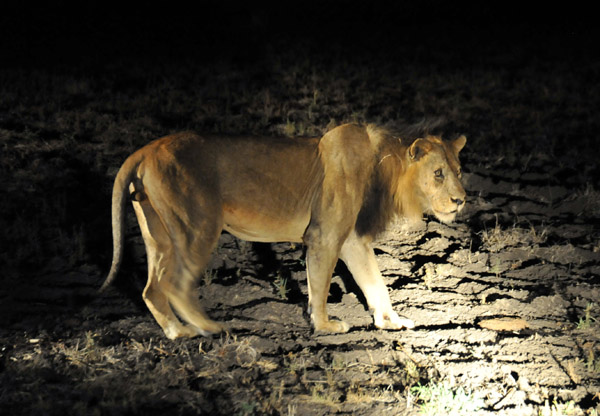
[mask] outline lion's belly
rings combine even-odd
[[[310,219],[309,213],[302,215],[295,215],[288,219],[281,215],[262,213],[255,210],[245,208],[224,206],[224,229],[237,237],[248,241],[265,242],[301,242]]]

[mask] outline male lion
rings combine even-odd
[[[326,306],[332,273],[339,257],[345,262],[373,311],[375,325],[379,328],[392,329],[413,328],[413,322],[399,317],[392,307],[387,288],[379,271],[370,243],[395,214],[419,220],[425,212],[431,212],[443,222],[452,221],[465,204],[465,192],[459,181],[461,175],[458,154],[466,142],[464,135],[449,143],[430,136],[407,143],[378,127],[347,124],[333,129],[319,139],[220,137],[201,136],[191,133],[174,134],[154,141],[134,153],[124,162],[115,179],[112,200],[112,216],[114,251],[112,266],[103,289],[114,279],[122,259],[126,193],[130,193],[146,247],[148,263],[148,281],[143,293],[143,299],[168,338],[214,333],[223,328],[205,314],[193,289],[207,263],[223,229],[242,239],[263,242],[303,242],[307,247],[306,258],[310,316],[315,330],[339,333],[349,331],[346,322],[329,319]],[[178,320],[171,307],[175,309],[187,326]]]

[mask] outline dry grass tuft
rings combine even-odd
[[[537,246],[546,242],[548,236],[545,228],[538,229],[532,224],[528,224],[528,228],[521,228],[516,223],[510,228],[503,229],[496,218],[496,223],[493,229],[484,229],[480,234],[484,247],[490,251],[496,253],[506,248],[512,247]]]

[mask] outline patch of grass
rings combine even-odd
[[[404,384],[408,386],[412,385],[420,379],[421,375],[420,368],[418,364],[411,360],[407,360],[405,363],[405,372]]]
[[[259,408],[259,404],[255,402],[244,402],[239,405],[239,409],[237,413],[236,412],[236,416],[249,416],[258,414]]]
[[[217,275],[217,271],[213,269],[206,269],[203,274],[202,277],[202,281],[204,285],[204,286],[208,286],[213,282]]]
[[[62,342],[57,343],[52,348],[54,352],[63,356],[73,365],[78,368],[83,369],[87,375],[108,366],[116,364],[118,361],[114,348],[103,348],[97,344],[96,339],[98,335],[90,331],[85,333],[85,338],[82,342],[78,340],[74,346],[69,346]]]
[[[296,405],[290,403],[290,404],[287,405],[287,416],[295,416],[296,414],[297,409]]]
[[[304,358],[299,358],[297,354],[292,352],[285,355],[283,361],[284,361],[284,365],[286,369],[291,375],[295,375],[306,370],[306,363]]]
[[[569,401],[565,403],[560,403],[555,399],[551,406],[547,399],[543,407],[538,412],[538,416],[569,416],[578,414],[580,412],[576,406],[574,401]]]
[[[332,389],[328,388],[321,384],[315,384],[311,389],[311,393],[310,400],[314,403],[325,405],[329,407],[338,408],[339,404],[335,394]]]
[[[586,362],[585,363],[587,370],[595,374],[600,373],[600,359],[596,357],[595,353],[593,348],[589,348]]]
[[[289,137],[293,137],[295,135],[296,131],[296,127],[294,122],[287,119],[286,123],[283,127],[283,131],[285,135]]]
[[[500,258],[498,257],[494,257],[492,261],[492,259],[490,259],[490,266],[489,268],[490,272],[494,273],[496,277],[499,277],[500,275],[504,270],[502,262]]]
[[[281,274],[278,273],[273,283],[273,285],[276,291],[276,294],[283,300],[287,300],[288,298],[288,293],[290,289],[287,286],[287,278],[282,277]]]
[[[436,269],[435,265],[431,263],[427,263],[426,265],[425,263],[425,269],[424,282],[429,291],[430,290],[431,290],[433,282],[434,282],[437,276]]]
[[[447,382],[441,383],[431,383],[425,386],[419,384],[410,388],[410,393],[420,405],[420,414],[424,415],[433,416],[451,415],[454,416],[469,416],[474,414],[484,406],[483,399],[474,396],[460,387],[454,391]]]
[[[222,337],[218,345],[210,352],[205,355],[217,362],[222,361],[235,361],[241,367],[248,368],[257,363],[260,357],[260,353],[255,348],[251,346],[250,341],[246,339],[238,341],[237,337],[226,334],[226,336]]]
[[[583,343],[583,350],[585,354],[585,361],[578,357],[575,361],[575,363],[583,366],[590,372],[596,374],[600,374],[600,359],[597,355],[594,342]]]
[[[540,229],[529,223],[527,228],[522,228],[516,223],[510,228],[504,229],[499,223],[496,216],[496,223],[493,229],[485,229],[480,232],[481,238],[484,246],[493,252],[499,252],[508,247],[512,247],[533,246],[543,244],[547,239],[547,230],[543,227]]]
[[[597,306],[593,303],[588,303],[586,306],[584,313],[584,316],[581,317],[577,325],[577,329],[585,330],[591,328],[597,321],[597,319],[592,316],[592,310]]]

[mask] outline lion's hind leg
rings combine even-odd
[[[198,334],[207,335],[217,333],[223,330],[223,327],[218,323],[210,319],[201,306],[196,288],[198,278],[205,269],[210,259],[211,254],[217,243],[220,230],[214,237],[196,238],[194,244],[184,247],[178,247],[176,256],[179,268],[175,271],[174,278],[168,292],[168,297],[169,301],[180,317],[196,330]]]
[[[192,328],[184,326],[175,315],[169,303],[165,288],[165,282],[170,279],[175,267],[175,261],[172,244],[157,214],[146,199],[140,202],[134,201],[133,204],[144,241],[147,255],[148,271],[148,280],[143,293],[143,298],[147,306],[167,337],[173,339],[180,337],[197,335],[196,331]]]
[[[170,195],[170,204],[163,204],[164,200],[157,200],[153,201],[162,220],[168,229],[168,237],[173,251],[172,255],[173,267],[168,270],[169,276],[160,280],[160,285],[178,316],[196,333],[192,335],[208,335],[222,331],[222,326],[208,317],[201,305],[198,297],[197,286],[198,279],[204,271],[218,242],[219,236],[222,230],[222,209],[218,201],[207,193],[199,192],[194,196]]]
[[[199,334],[193,327],[183,325],[174,314],[163,286],[166,274],[172,269],[172,254],[159,253],[158,250],[148,250],[148,245],[146,245],[148,253],[148,263],[149,271],[148,281],[143,292],[143,298],[147,306],[169,340],[181,337],[191,337]]]
[[[204,336],[220,332],[224,329],[219,323],[212,320],[207,315],[199,301],[195,287],[199,273],[204,270],[204,265],[196,267],[196,264],[186,259],[181,266],[177,273],[177,281],[172,286],[168,294],[169,301],[182,319],[189,324],[188,328],[193,328],[196,336],[199,334]]]

